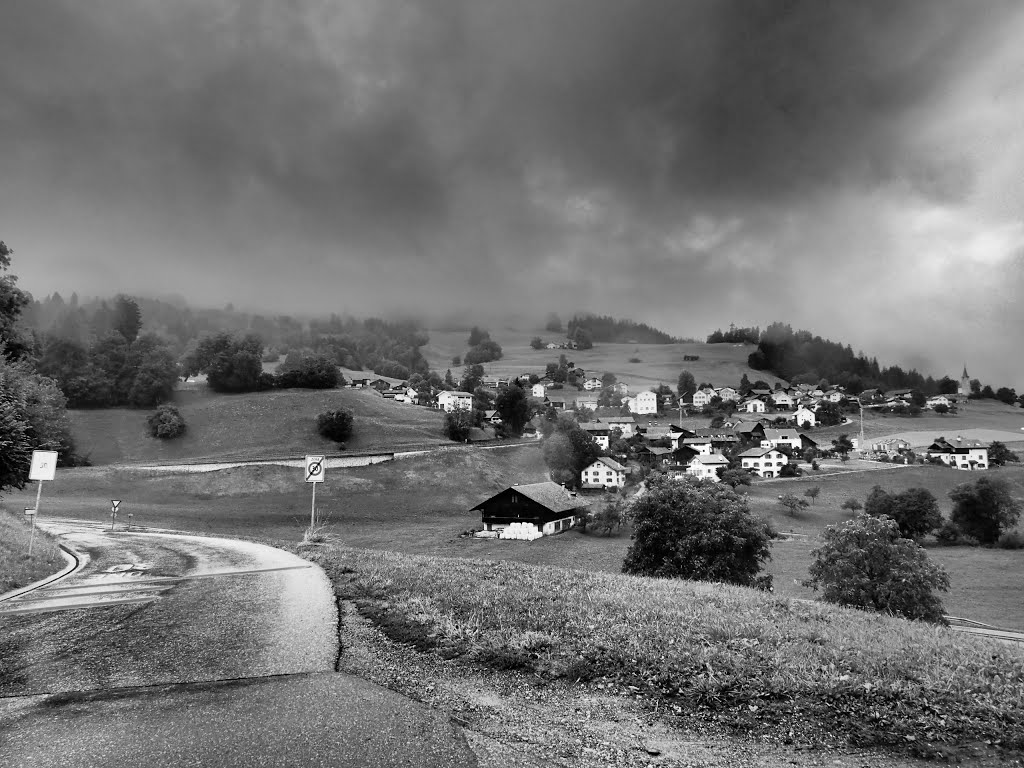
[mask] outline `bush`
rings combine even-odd
[[[1004,549],[1015,550],[1024,549],[1024,535],[1017,531],[1002,533],[997,542],[997,547]]]
[[[457,442],[467,442],[473,425],[473,412],[468,409],[456,409],[445,414],[444,429],[444,434],[451,440]]]
[[[775,535],[769,524],[751,515],[746,499],[724,484],[705,481],[690,477],[674,480],[660,476],[649,478],[646,493],[634,502],[631,509],[633,524],[632,543],[623,562],[623,572],[630,574],[721,582],[767,589],[771,587],[771,575],[758,575],[764,562],[771,558],[770,541]]]
[[[810,578],[803,583],[816,591],[820,588],[826,602],[944,624],[942,603],[934,592],[949,590],[949,577],[942,568],[929,562],[925,550],[910,539],[900,537],[897,522],[887,516],[877,517],[861,514],[856,519],[825,527],[823,546],[812,552],[814,559],[809,571]]]
[[[344,379],[333,359],[323,355],[303,357],[296,365],[280,371],[277,376],[277,387],[282,388],[331,389],[344,383]]]
[[[1021,505],[1011,496],[1007,482],[999,478],[981,477],[974,484],[966,483],[959,485],[949,492],[949,497],[955,503],[950,518],[964,534],[974,537],[983,544],[990,545],[995,544],[1003,532],[1013,527],[1019,518]]]
[[[162,439],[172,439],[182,436],[186,431],[186,422],[176,407],[168,405],[160,405],[147,419],[147,426],[151,436]]]
[[[349,439],[353,431],[354,425],[354,418],[352,412],[346,409],[341,409],[322,413],[317,418],[317,428],[320,435],[335,442],[342,443]]]

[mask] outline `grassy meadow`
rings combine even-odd
[[[533,350],[528,344],[535,335],[546,341],[563,342],[565,337],[542,331],[531,332],[497,328],[490,330],[491,338],[502,346],[503,358],[483,365],[488,376],[509,377],[528,372],[543,374],[547,363],[557,362],[560,354],[564,354],[577,366],[598,377],[607,372],[614,373],[620,381],[629,385],[631,392],[665,384],[675,389],[679,374],[683,369],[691,371],[698,383],[709,382],[717,386],[737,386],[745,372],[752,381],[761,379],[772,385],[779,379],[766,372],[754,372],[746,366],[747,357],[755,349],[754,345],[686,343],[674,344],[618,344],[596,343],[591,350]],[[442,372],[451,367],[456,377],[462,368],[451,366],[453,356],[464,356],[468,349],[468,331],[432,331],[429,344],[421,350],[432,368]],[[683,361],[683,355],[698,355],[699,361]],[[629,362],[631,358],[638,358],[641,362]]]
[[[175,391],[173,404],[182,412],[188,431],[179,439],[165,441],[150,437],[145,424],[149,411],[128,409],[74,410],[69,412],[79,452],[95,465],[155,461],[249,459],[338,452],[338,445],[316,433],[316,417],[324,411],[345,408],[353,410],[356,426],[352,439],[344,446],[348,450],[400,450],[405,447],[447,443],[442,433],[443,415],[437,410],[393,402],[367,390],[285,390],[231,395],[214,393],[205,388]]]
[[[65,562],[55,540],[37,528],[32,536],[31,523],[22,510],[35,506],[35,495],[30,493],[31,499],[27,503],[16,505],[7,502],[0,507],[0,595],[29,584],[59,571]],[[33,538],[31,557],[29,553],[30,537]]]
[[[923,757],[956,759],[962,746],[997,741],[1014,756],[1024,751],[1024,649],[958,634],[942,628],[828,606],[802,603],[749,589],[674,580],[660,580],[519,564],[416,556],[321,545],[302,550],[327,570],[340,597],[351,601],[393,639],[467,663],[524,671],[532,676],[579,682],[644,697],[653,710],[709,719],[755,737],[790,733],[790,740],[822,739],[826,742],[885,747]]]
[[[628,528],[610,537],[575,531],[526,543],[464,537],[460,534],[479,525],[479,515],[468,509],[509,484],[547,479],[540,449],[533,444],[484,450],[461,447],[371,467],[327,471],[327,481],[317,489],[317,509],[330,534],[348,546],[410,554],[524,563],[618,574],[630,541]],[[157,473],[123,467],[62,469],[46,489],[42,514],[109,520],[109,499],[122,499],[120,525],[132,511],[134,525],[188,530],[217,535],[237,535],[291,544],[300,540],[310,516],[310,489],[298,469],[260,465],[199,474]],[[802,586],[820,530],[849,516],[840,506],[849,496],[863,501],[875,483],[893,492],[916,486],[929,487],[938,499],[944,515],[949,513],[948,489],[973,478],[969,474],[934,466],[887,467],[878,471],[856,471],[860,462],[850,461],[841,473],[823,469],[821,478],[761,481],[746,490],[753,511],[768,518],[785,537],[773,543],[773,558],[768,565],[778,595],[813,599],[813,593]],[[932,547],[928,555],[949,570],[953,588],[942,598],[948,613],[1004,627],[1024,629],[1024,551]],[[809,485],[820,485],[821,494],[813,505],[792,518],[776,503],[779,495],[791,492],[801,496]],[[1016,467],[992,471],[1011,481],[1016,496],[1024,495],[1024,469]],[[4,505],[15,510],[33,504],[30,491],[11,493]]]

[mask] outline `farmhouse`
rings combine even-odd
[[[788,457],[776,449],[770,447],[750,448],[738,454],[741,460],[741,467],[752,471],[762,478],[778,477],[782,467],[788,463]]]
[[[739,409],[749,413],[764,413],[766,408],[764,401],[754,398],[753,398],[739,404]]]
[[[611,428],[606,424],[599,422],[588,422],[580,424],[580,428],[587,432],[602,449],[608,450],[610,445],[610,434]]]
[[[599,400],[599,395],[595,393],[579,393],[575,399],[575,406],[577,409],[582,408],[587,408],[591,410],[595,410],[598,408]]]
[[[948,441],[943,437],[937,438],[927,449],[927,456],[937,458],[947,465],[960,470],[983,470],[988,468],[988,446],[978,441],[965,439],[959,436],[953,441]]]
[[[800,433],[793,429],[770,429],[766,428],[764,431],[764,436],[761,440],[761,447],[777,448],[780,446],[787,446],[793,450],[802,448],[802,439]]]
[[[545,388],[544,384],[538,382],[538,383],[532,385],[531,390],[531,396],[538,398],[543,398],[545,395]]]
[[[704,407],[710,404],[711,399],[717,395],[714,389],[709,387],[704,387],[694,393],[692,399],[692,404],[696,407]]]
[[[871,445],[871,451],[892,453],[910,449],[911,446],[909,441],[899,438],[887,438],[876,442]]]
[[[771,395],[773,403],[776,408],[784,408],[788,409],[794,406],[795,402],[792,396],[785,392],[780,390]]]
[[[633,417],[617,415],[618,416],[601,416],[600,421],[608,425],[611,430],[618,429],[622,432],[622,437],[627,438],[631,437],[639,432],[635,419]]]
[[[927,399],[926,403],[927,407],[934,409],[937,405],[942,405],[948,408],[954,404],[946,395],[937,395]]]
[[[511,486],[475,506],[470,511],[481,511],[484,531],[498,531],[501,538],[535,538],[568,529],[587,511],[587,502],[556,483],[548,481],[537,483]]]
[[[588,391],[591,391],[601,389],[602,385],[602,382],[600,378],[592,377],[583,382],[583,388]]]
[[[731,401],[734,402],[740,400],[740,394],[736,389],[727,386],[719,389],[717,393],[720,398],[723,402],[727,402]]]
[[[719,477],[718,470],[723,469],[728,467],[729,461],[725,457],[717,453],[709,455],[700,455],[693,457],[687,465],[687,474],[694,476],[700,479],[706,479],[715,482],[719,482]]]
[[[801,407],[796,410],[793,415],[794,421],[798,426],[802,426],[806,425],[812,427],[816,426],[816,416],[815,412],[805,407]]]
[[[590,489],[597,488],[615,487],[622,488],[625,484],[627,468],[609,457],[600,457],[582,471],[581,476],[582,487]]]
[[[500,414],[497,410],[485,410],[484,415],[484,420],[494,425],[500,425],[502,422],[502,418]]]
[[[466,392],[452,391],[443,391],[437,396],[438,407],[448,412],[459,409],[472,410],[472,402],[473,398],[472,394]]]

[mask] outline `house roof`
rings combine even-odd
[[[655,446],[648,447],[648,451],[652,454],[660,456],[670,454],[674,452],[671,448]]]
[[[765,435],[765,439],[771,440],[786,439],[800,439],[800,435],[796,430],[790,429],[769,429],[767,427],[764,431]]]
[[[600,457],[593,463],[603,463],[611,469],[615,471],[626,471],[626,467],[609,457]]]
[[[755,458],[760,457],[769,452],[778,450],[770,447],[763,448],[751,448],[737,454],[740,457],[746,457]]]
[[[763,425],[758,421],[739,421],[732,427],[732,431],[737,434],[754,432],[759,427],[763,429]]]
[[[610,433],[611,429],[611,426],[607,424],[596,422],[586,422],[579,424],[580,428],[589,433],[596,434],[602,433],[606,435]]]
[[[705,465],[727,465],[730,461],[720,454],[714,454],[710,455],[696,455],[691,461],[697,461]]]
[[[502,493],[513,490],[554,512],[560,512],[583,508],[588,505],[585,499],[575,496],[570,496],[569,492],[562,486],[549,480],[544,482],[511,486],[474,506],[471,510],[479,510],[489,501]]]

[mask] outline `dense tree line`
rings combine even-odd
[[[580,341],[576,337],[577,331],[582,330],[590,342],[619,343],[668,344],[681,341],[644,323],[639,323],[626,319],[619,320],[609,316],[600,316],[589,314],[577,314],[569,322],[567,328],[568,338]]]
[[[420,352],[430,337],[412,321],[388,321],[377,318],[358,320],[333,314],[324,319],[301,320],[288,315],[273,316],[240,312],[229,305],[223,309],[197,309],[186,306],[184,302],[135,298],[146,331],[163,339],[176,357],[189,353],[201,336],[222,333],[259,337],[272,360],[293,350],[330,357],[340,366],[355,370],[368,370],[383,376],[405,378],[416,372],[427,374],[430,368]],[[39,337],[52,337],[77,342],[86,348],[115,329],[124,334],[128,328],[116,302],[98,299],[81,301],[75,293],[67,301],[56,293],[41,301],[26,300],[24,324]]]
[[[734,324],[730,324],[729,331],[723,332],[720,328],[709,335],[706,340],[707,344],[720,343],[748,343],[757,344],[760,340],[760,328],[756,327],[742,328],[738,328]]]

